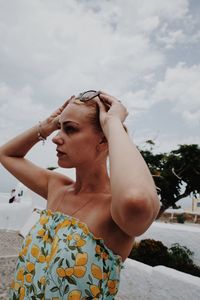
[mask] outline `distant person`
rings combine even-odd
[[[46,119],[8,142],[0,148],[0,159],[3,166],[21,181],[25,185],[47,200],[47,208],[41,211],[40,219],[30,231],[23,242],[10,291],[10,299],[63,299],[67,300],[100,299],[113,300],[118,290],[121,269],[124,261],[128,256],[132,248],[134,238],[146,231],[155,219],[159,210],[159,201],[151,174],[144,160],[135,145],[131,140],[123,124],[128,114],[126,109],[120,101],[104,92],[98,92],[91,90],[72,97]],[[76,168],[76,180],[74,181],[66,175],[51,171],[35,165],[25,157],[31,148],[40,140],[44,141],[53,131],[58,131],[52,140],[56,146],[58,165],[63,168]],[[108,156],[110,172],[107,171],[107,160]]]
[[[15,202],[17,203],[20,203],[21,201],[22,194],[20,193],[19,192],[15,198]]]
[[[16,190],[14,189],[11,190],[11,195],[9,201],[9,203],[13,203],[15,201],[16,197]]]

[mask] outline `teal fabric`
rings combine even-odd
[[[97,238],[91,233],[86,224],[72,217],[60,212],[55,212],[45,209],[40,212],[40,219],[32,228],[23,243],[17,262],[15,274],[9,290],[9,299],[54,299],[79,300],[102,299],[106,299],[110,300],[114,299],[118,289],[121,269],[123,265],[121,257],[113,253],[109,248],[105,246],[103,239]]]

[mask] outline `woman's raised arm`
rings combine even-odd
[[[54,131],[58,129],[57,125],[60,114],[67,105],[68,101],[67,101],[48,118],[39,124],[26,131],[12,139],[5,144],[0,147],[0,161],[5,168],[14,176],[25,185],[32,190],[46,199],[47,199],[48,189],[48,182],[49,176],[53,173],[49,171],[34,164],[25,158],[25,156],[34,145],[39,141],[41,137],[45,138],[51,134]]]
[[[110,177],[112,198],[111,207],[111,214],[113,219],[125,233],[131,236],[136,236],[142,234],[150,225],[155,219],[159,209],[159,201],[153,179],[147,165],[134,143],[133,143],[123,127],[123,122],[128,114],[126,108],[115,98],[104,93],[100,94],[101,101],[98,100],[100,111],[100,119],[101,125],[108,142],[110,169]],[[103,103],[108,104],[109,109],[106,109],[106,107]]]

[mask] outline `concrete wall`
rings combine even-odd
[[[127,259],[125,263],[125,267],[122,271],[121,277],[120,290],[115,300],[180,300],[200,300],[200,278],[184,273],[162,266],[151,267],[139,262],[133,260]]]
[[[200,241],[200,226],[196,224],[191,225],[187,224],[173,224],[157,222],[154,222],[146,232],[142,235],[138,237],[136,237],[136,240],[148,239],[152,239],[161,241],[165,246],[169,247],[174,243],[178,243],[183,246],[185,246],[194,252],[193,260],[195,264],[199,265],[200,267],[200,253],[199,249]]]

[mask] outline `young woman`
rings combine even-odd
[[[9,295],[10,299],[68,299],[75,300],[98,299],[114,299],[118,289],[120,272],[123,262],[130,252],[135,237],[144,233],[155,219],[159,209],[159,201],[152,177],[146,164],[136,147],[129,137],[123,124],[128,114],[126,109],[120,101],[104,92],[88,91],[77,96],[73,96],[47,119],[8,142],[0,148],[0,159],[3,166],[29,188],[43,197],[47,200],[47,208],[41,212],[40,219],[30,231],[22,245]],[[28,151],[40,140],[45,140],[53,131],[58,131],[52,140],[57,146],[58,165],[63,168],[76,168],[76,181],[68,177],[39,167],[25,158]],[[109,155],[109,175],[108,175],[106,162]]]

